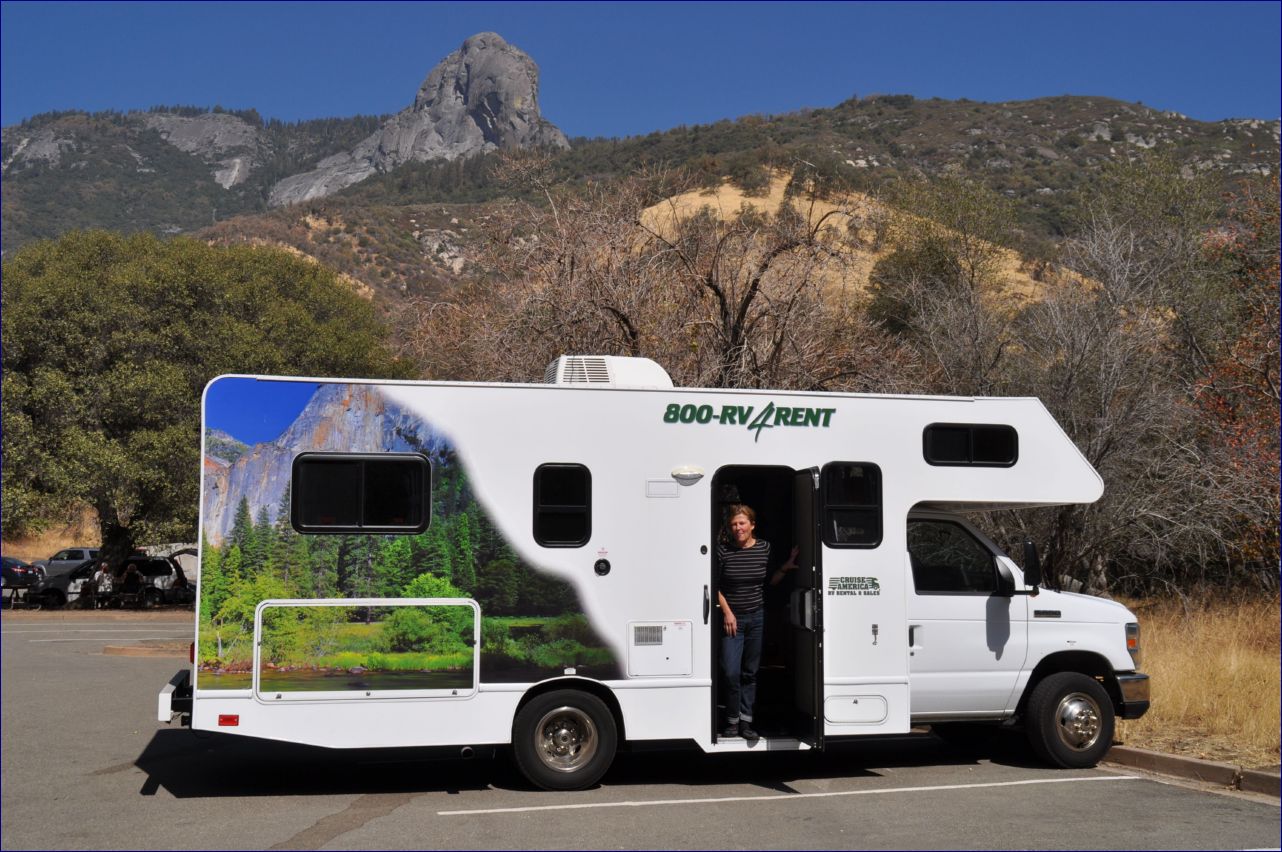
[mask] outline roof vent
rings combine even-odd
[[[549,364],[545,372],[544,382],[548,384],[603,387],[668,389],[674,386],[665,370],[652,360],[645,358],[610,356],[561,356]]]

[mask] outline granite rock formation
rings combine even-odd
[[[493,150],[526,147],[569,147],[563,133],[541,117],[538,105],[538,67],[529,56],[494,33],[485,32],[472,36],[430,72],[411,106],[402,111],[350,151],[323,159],[315,170],[285,178],[272,188],[268,204],[280,206],[323,197],[375,174],[385,172],[405,163],[455,159]]]
[[[387,400],[375,386],[360,384],[330,384],[322,385],[290,426],[274,441],[255,444],[230,463],[209,454],[205,456],[203,494],[204,532],[210,544],[219,547],[231,531],[240,498],[246,498],[252,518],[264,507],[273,523],[290,478],[294,456],[303,452],[422,452],[438,464],[447,445],[443,437],[430,431],[423,421]]]

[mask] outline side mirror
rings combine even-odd
[[[1031,587],[1038,587],[1042,581],[1042,571],[1036,545],[1031,540],[1024,543],[1024,552],[1023,569],[1025,584]]]

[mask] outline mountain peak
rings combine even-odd
[[[491,150],[546,146],[568,148],[568,142],[562,132],[542,118],[538,105],[538,67],[529,56],[494,32],[481,32],[466,39],[460,48],[443,59],[428,75],[411,104],[350,151],[325,158],[315,170],[284,179],[273,187],[268,203],[277,206],[324,197],[373,175],[410,162],[452,160]]]

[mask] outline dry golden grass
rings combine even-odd
[[[837,210],[824,228],[831,236],[853,225],[864,238],[864,245],[849,247],[841,263],[818,271],[827,288],[858,292],[867,290],[871,272],[876,263],[892,251],[889,243],[876,250],[869,247],[873,220],[894,217],[895,211],[879,200],[863,193],[853,192],[837,200],[814,200],[812,209],[808,200],[796,199],[792,201],[817,220]],[[645,210],[642,215],[643,225],[661,234],[672,235],[675,221],[691,216],[705,207],[720,219],[731,219],[747,207],[773,216],[787,200],[788,174],[776,171],[765,194],[748,196],[728,178],[716,189],[700,189],[673,196]],[[1000,292],[992,294],[993,298],[1004,301],[1038,299],[1058,273],[1052,269],[1047,271],[1050,280],[1043,282],[1033,280],[1017,252],[1001,248]]]
[[[1213,600],[1185,606],[1178,600],[1128,603],[1141,622],[1142,669],[1152,677],[1152,708],[1142,719],[1119,722],[1117,739],[1127,745],[1256,767],[1279,764],[1280,722],[1280,624],[1278,599],[1273,599]]]

